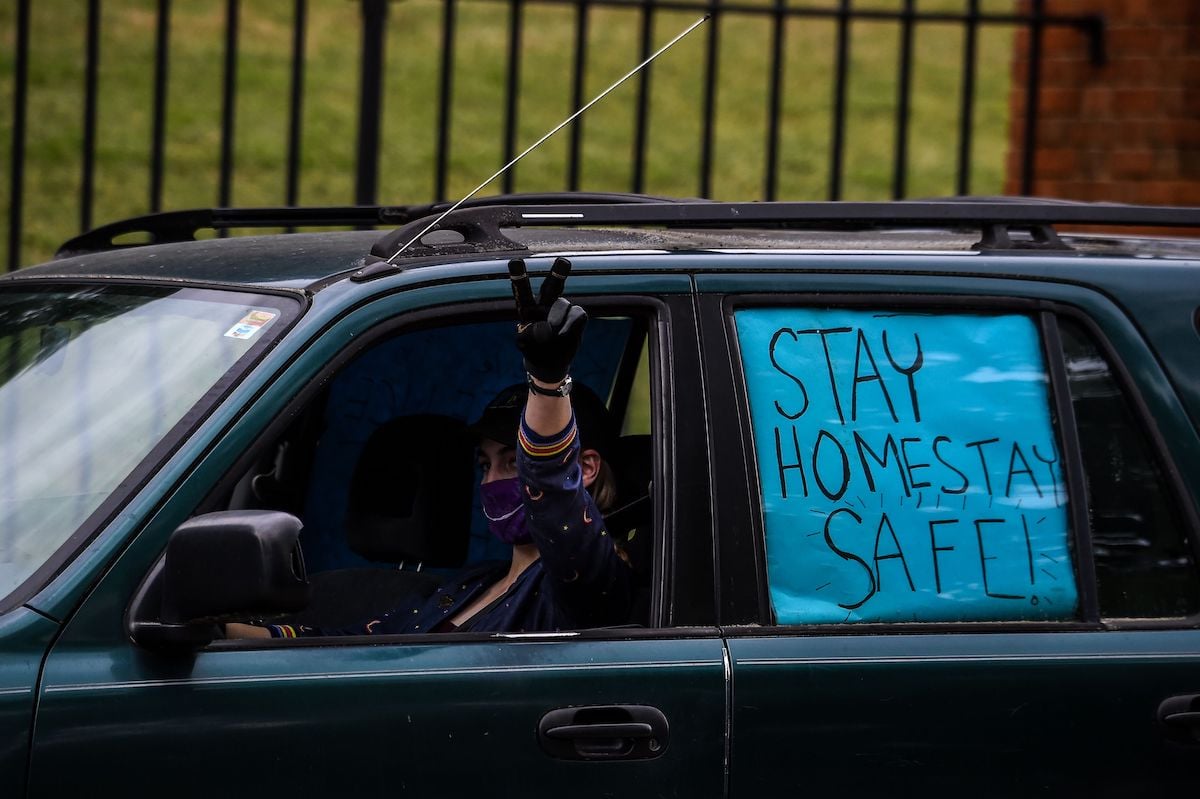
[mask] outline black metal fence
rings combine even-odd
[[[834,40],[826,198],[842,199],[848,117],[847,96],[852,24],[865,21],[893,23],[899,32],[891,186],[892,197],[907,197],[915,28],[926,24],[960,26],[962,54],[958,96],[944,101],[957,104],[955,191],[970,194],[978,35],[986,26],[1009,26],[1028,30],[1030,63],[1024,85],[1022,189],[1027,193],[1032,185],[1043,31],[1052,26],[1078,30],[1081,44],[1096,63],[1104,60],[1104,30],[1102,17],[1047,15],[1043,0],[1027,0],[1009,14],[983,11],[980,0],[962,0],[959,10],[922,11],[915,0],[897,0],[888,8],[866,8],[849,0],[828,0],[826,5],[763,0],[442,0],[433,177],[433,197],[406,200],[446,199],[452,152],[451,129],[456,52],[461,43],[458,15],[463,4],[502,3],[508,7],[503,122],[499,127],[504,163],[517,154],[523,43],[532,33],[525,28],[525,10],[532,6],[566,6],[574,11],[570,90],[573,107],[583,106],[593,11],[604,7],[636,10],[640,54],[644,60],[654,49],[656,18],[662,13],[688,11],[713,17],[696,35],[706,37],[695,193],[708,198],[713,192],[718,76],[731,66],[719,61],[722,30],[732,17],[766,18],[770,26],[770,83],[766,96],[766,134],[761,199],[779,198],[784,59],[788,51],[787,22],[798,17],[832,21]],[[361,39],[354,202],[371,205],[379,200],[380,144],[390,0],[340,0],[355,5]],[[31,0],[15,0],[7,269],[20,267],[27,186],[25,181]],[[81,142],[78,226],[83,231],[93,226],[95,210],[96,138],[102,0],[87,0]],[[163,210],[168,72],[172,65],[171,0],[156,0],[150,137],[147,154],[150,178],[147,210]],[[302,178],[303,105],[307,62],[305,45],[311,0],[293,0],[287,128],[279,147],[286,149],[284,204],[296,205]],[[234,144],[241,0],[224,0],[223,70],[219,162],[217,204],[230,205],[235,174]],[[647,69],[637,75],[630,191],[646,190],[648,122],[653,70]],[[569,128],[564,190],[579,189],[586,117]],[[512,172],[501,177],[500,191],[513,191]]]

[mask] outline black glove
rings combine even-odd
[[[517,259],[509,262],[509,270],[518,314],[517,345],[524,357],[524,366],[527,372],[535,378],[545,383],[559,383],[566,377],[580,344],[587,317],[585,310],[560,296],[572,265],[566,258],[557,258],[541,286],[538,299],[534,300],[529,277],[523,260]]]

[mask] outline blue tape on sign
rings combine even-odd
[[[902,314],[852,309],[743,309],[734,315],[748,388],[765,518],[768,580],[778,623],[1059,619],[1074,617],[1078,600],[1068,536],[1067,496],[1050,411],[1048,381],[1037,329],[1030,318],[1018,315]]]

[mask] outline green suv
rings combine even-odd
[[[1200,227],[1200,210],[1014,201],[740,204],[569,194],[473,200],[422,234],[443,206],[178,212],[116,223],[66,243],[56,260],[0,279],[0,764],[6,796],[141,793],[667,796],[915,795],[937,789],[983,795],[1157,795],[1194,788],[1200,755],[1200,242],[1186,236],[1098,233],[1095,225],[1170,233]],[[468,425],[497,391],[524,378],[514,347],[508,260],[523,257],[536,283],[560,256],[574,265],[566,291],[592,318],[572,376],[601,395],[623,428],[614,456],[618,508],[607,521],[632,565],[637,601],[626,623],[600,629],[231,640],[221,634],[227,621],[339,626],[424,594],[461,567],[503,557],[480,514]],[[201,228],[359,227],[361,229],[194,240]]]

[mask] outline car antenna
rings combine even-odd
[[[399,248],[387,261],[389,265],[410,246],[436,227],[443,219],[512,167],[520,160],[586,111],[677,43],[710,18],[711,14],[705,14],[655,52],[545,134],[535,142],[443,212],[432,222]]]

